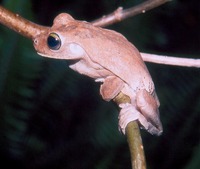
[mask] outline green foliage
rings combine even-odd
[[[83,169],[87,168],[102,169],[115,169],[130,168],[130,159],[128,147],[126,140],[118,131],[117,110],[112,103],[106,103],[99,97],[99,84],[95,84],[91,79],[82,76],[69,69],[67,61],[56,60],[43,58],[36,54],[30,41],[0,25],[0,156],[1,166],[20,168],[44,168],[53,169],[70,168]],[[182,68],[151,64],[147,64],[154,81],[161,104],[160,111],[165,133],[160,137],[152,136],[143,130],[142,134],[146,155],[148,168],[161,169],[177,168],[190,169],[197,169],[200,165],[199,161],[200,153],[199,145],[200,129],[199,117],[200,107],[200,74],[199,69],[189,68]],[[177,0],[163,6],[109,27],[122,33],[142,51],[164,53],[189,57],[199,57],[199,22],[198,0],[186,1]],[[87,0],[81,1],[76,0],[70,1],[42,1],[18,0],[14,1],[4,0],[2,4],[7,8],[31,20],[37,19],[38,23],[51,25],[54,16],[63,11],[68,12],[78,19],[92,20],[113,11],[119,4],[127,8],[142,1],[123,0],[119,1],[111,0],[91,1]]]

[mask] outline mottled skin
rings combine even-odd
[[[46,32],[37,36],[34,40],[34,46],[38,54],[46,57],[59,59],[74,60],[74,63],[69,66],[72,69],[77,72],[88,76],[92,78],[97,82],[101,82],[100,92],[104,100],[108,101],[112,99],[120,92],[121,92],[127,95],[131,98],[131,104],[120,104],[121,109],[119,116],[119,126],[123,133],[125,133],[125,128],[128,123],[133,120],[138,120],[143,128],[144,128],[152,134],[160,135],[162,132],[162,126],[159,117],[159,110],[158,112],[159,103],[151,77],[137,49],[122,35],[114,31],[96,27],[87,22],[74,20],[71,16],[65,13],[62,13],[55,18],[53,26]],[[55,33],[59,36],[61,43],[60,49],[50,49],[47,40],[51,33]]]

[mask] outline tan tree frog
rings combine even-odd
[[[114,98],[121,92],[129,96],[132,103],[120,104],[121,110],[119,114],[119,127],[122,132],[125,133],[125,128],[128,123],[133,120],[138,120],[143,128],[152,134],[160,135],[162,132],[162,125],[160,121],[158,108],[159,106],[159,102],[152,79],[138,51],[133,44],[132,44],[122,35],[114,31],[93,26],[92,24],[84,21],[78,21],[74,19],[68,14],[62,13],[57,16],[54,20],[53,26],[46,31],[38,35],[34,40],[34,46],[39,55],[46,57],[60,59],[73,60],[73,63],[69,67],[79,73],[90,77],[101,83],[100,90],[100,94],[104,100],[109,101]]]

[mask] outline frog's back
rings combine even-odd
[[[151,77],[147,68],[139,52],[134,45],[129,42],[123,35],[114,31],[100,28],[92,27],[91,32],[92,30],[92,36],[88,36],[91,37],[82,41],[87,41],[86,43],[91,46],[89,47],[91,48],[86,48],[86,51],[90,57],[92,61],[96,62],[96,63],[100,64],[106,69],[110,71],[117,76],[127,83],[135,90],[137,90],[138,86],[144,85],[142,86],[147,89],[149,92],[153,92],[154,88],[154,86]]]

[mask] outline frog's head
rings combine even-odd
[[[76,39],[74,39],[72,34],[70,34],[70,31],[73,31],[76,27],[74,20],[71,16],[65,13],[63,13],[59,15],[54,19],[54,23],[52,27],[46,30],[48,31],[44,32],[43,32],[35,37],[33,41],[34,41],[34,46],[38,54],[43,56],[46,57],[60,59],[78,59],[82,57],[85,53],[84,49],[78,43]]]

